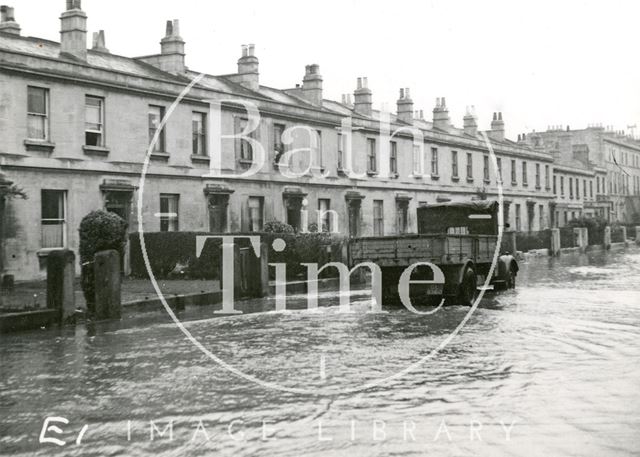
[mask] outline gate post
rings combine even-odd
[[[265,297],[269,296],[269,254],[269,246],[267,242],[262,242],[260,246],[260,253],[259,266],[260,264],[259,274],[261,285],[260,283],[259,297]]]
[[[64,249],[54,251],[50,253],[47,259],[47,308],[52,309],[59,310],[58,323],[63,324],[74,319],[76,310],[75,303],[75,254],[69,250]]]
[[[584,250],[583,236],[583,232],[582,228],[576,227],[573,228],[574,242],[574,247],[579,247],[582,253]]]
[[[605,250],[607,250],[611,248],[611,227],[607,225],[604,229],[603,246]]]
[[[552,228],[551,231],[551,237],[550,256],[556,256],[560,255],[561,251],[561,247],[560,228]]]
[[[108,250],[96,253],[94,261],[95,289],[95,307],[96,319],[100,320],[109,319],[121,319],[121,288],[120,257],[117,251],[113,250]]]
[[[627,245],[627,230],[626,226],[621,226],[622,236],[622,240],[625,246]]]
[[[640,245],[640,226],[636,226],[635,229],[635,243],[638,245]]]

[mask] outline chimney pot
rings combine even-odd
[[[414,107],[413,102],[410,97],[410,88],[400,88],[400,97],[397,103],[397,111],[396,111],[398,119],[404,122],[408,123],[412,123],[414,116]]]
[[[359,113],[363,115],[370,116],[372,113],[372,93],[368,86],[368,77],[361,77],[357,79],[357,87],[354,93],[354,110]]]
[[[405,97],[405,92],[403,88],[400,88],[399,100],[400,99],[404,99]]]
[[[106,42],[104,29],[99,31],[93,33],[93,43],[92,50],[100,52],[108,53],[109,52],[106,46]]]

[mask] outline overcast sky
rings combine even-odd
[[[490,0],[380,1],[342,0],[222,1],[184,0],[83,0],[82,4],[89,17],[89,32],[105,28],[108,48],[117,55],[136,56],[157,53],[167,19],[181,19],[181,35],[187,43],[187,64],[192,70],[218,74],[235,73],[241,44],[255,43],[260,63],[261,84],[287,89],[302,81],[305,64],[318,63],[324,78],[325,98],[340,99],[342,93],[353,93],[357,76],[368,76],[376,108],[386,102],[394,111],[399,87],[410,87],[416,109],[423,109],[430,120],[436,97],[446,97],[453,123],[461,126],[466,105],[475,105],[481,128],[488,128],[492,111],[503,111],[508,137],[562,123],[578,129],[595,122],[621,129],[636,123],[640,135],[640,26],[640,1],[624,1]],[[59,41],[59,16],[65,7],[65,0],[4,0],[16,8],[16,17],[25,34]]]

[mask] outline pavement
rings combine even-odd
[[[0,290],[0,312],[4,313],[37,310],[46,308],[46,281],[34,281],[30,282],[17,282],[12,290]],[[205,280],[165,280],[157,282],[164,295],[182,295],[198,293],[215,292],[220,290],[219,281]],[[147,279],[138,279],[124,278],[121,292],[122,304],[144,300],[152,300],[158,297],[151,282]],[[76,307],[86,309],[86,303],[78,279],[76,283],[75,291]]]

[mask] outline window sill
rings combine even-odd
[[[537,190],[541,190],[541,186],[535,186],[536,191]]]
[[[378,172],[374,171],[367,171],[367,175],[371,177],[374,177],[378,175]]]
[[[474,178],[471,178],[467,177],[466,180],[468,183],[472,183],[474,182]]]
[[[93,146],[84,145],[82,148],[84,153],[87,155],[104,156],[108,156],[110,152],[110,149],[105,147]]]
[[[37,140],[25,139],[24,142],[27,151],[35,151],[51,153],[55,148],[55,143],[52,143],[45,140]]]
[[[238,162],[241,166],[249,167],[253,165],[253,160],[241,159],[239,159]]]
[[[398,179],[399,177],[399,173],[395,172],[391,172],[389,176],[390,179]]]
[[[485,179],[482,181],[486,184],[491,184],[491,180],[489,179]]]
[[[191,161],[195,163],[206,163],[206,164],[210,163],[210,157],[201,155],[191,155]]]
[[[436,181],[440,179],[440,176],[436,174],[432,174],[431,177],[431,179]]]
[[[452,176],[451,178],[452,182],[459,182],[460,180],[461,179],[457,176]]]
[[[511,186],[515,186],[514,187],[518,185],[519,184],[515,181],[512,181],[511,184]]]
[[[423,179],[423,175],[419,174],[413,174],[409,177],[411,177],[415,179],[421,180]]]
[[[154,160],[158,160],[168,162],[170,157],[170,154],[165,152],[152,152],[150,156],[150,159]]]

